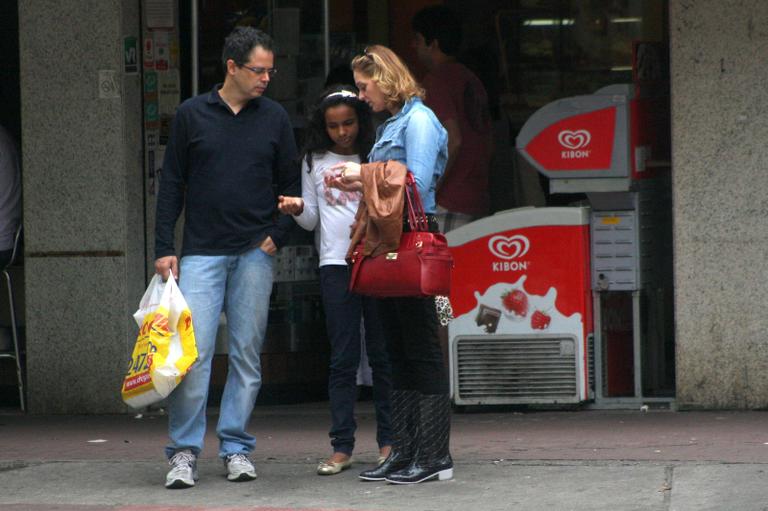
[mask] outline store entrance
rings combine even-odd
[[[411,17],[424,6],[442,3],[456,12],[463,23],[463,39],[458,59],[478,76],[488,93],[495,143],[489,186],[491,213],[527,206],[541,207],[587,205],[587,194],[553,189],[549,179],[522,163],[514,144],[521,128],[537,110],[558,99],[590,94],[610,85],[633,83],[633,48],[636,42],[651,42],[668,52],[667,2],[663,0],[613,0],[609,2],[511,0],[507,1],[482,0],[469,3],[456,0],[392,0],[377,2],[362,0],[330,0],[326,3],[307,0],[230,0],[226,2],[179,2],[179,100],[208,90],[222,78],[220,52],[223,39],[235,26],[248,25],[268,31],[276,41],[276,66],[279,71],[266,94],[281,103],[289,113],[298,144],[302,142],[307,112],[330,77],[347,76],[350,59],[371,43],[387,44],[405,59],[418,78],[426,74],[412,47]],[[278,267],[283,268],[275,286],[264,360],[265,397],[272,384],[278,399],[322,398],[326,387],[328,352],[311,234],[297,230]],[[589,360],[592,375],[598,363],[607,383],[604,395],[625,397],[636,377],[624,373],[642,371],[642,395],[667,398],[674,395],[674,345],[671,306],[665,305],[652,314],[630,316],[631,308],[623,301],[607,295],[598,308],[603,316],[604,360]],[[639,350],[628,343],[633,331],[653,332],[654,343]],[[224,348],[216,359],[214,385],[223,384]],[[668,305],[669,288],[641,299],[658,304],[661,294]],[[156,124],[160,146],[168,120],[161,114]],[[147,165],[158,165],[159,151]],[[669,125],[659,127],[668,134]],[[671,260],[671,253],[661,255]]]

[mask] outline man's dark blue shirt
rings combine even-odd
[[[295,224],[291,215],[276,215],[276,194],[295,196],[300,195],[296,145],[287,112],[277,103],[264,96],[251,100],[235,115],[219,95],[217,85],[211,92],[188,99],[178,107],[167,146],[161,174],[157,208],[155,250],[157,258],[175,254],[174,243],[174,228],[182,209],[185,213],[182,255],[237,255],[257,246],[269,235],[278,247],[284,244],[289,231]]]

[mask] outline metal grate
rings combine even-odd
[[[455,339],[453,376],[456,387],[455,400],[457,404],[522,404],[578,402],[576,349],[576,340],[571,336],[537,337],[482,336]]]

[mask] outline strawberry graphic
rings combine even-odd
[[[504,308],[515,315],[520,317],[524,317],[527,315],[529,304],[527,295],[522,291],[518,289],[513,289],[508,291],[501,296]]]
[[[549,327],[551,321],[551,317],[544,312],[537,309],[531,316],[531,328],[538,330],[543,330]]]

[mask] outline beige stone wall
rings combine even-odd
[[[123,36],[139,36],[139,0],[68,1],[64,0],[25,0],[19,3],[24,189],[26,325],[28,400],[31,413],[103,413],[125,411],[118,392],[136,332],[131,316],[143,292],[145,239],[143,214],[141,124],[141,86],[139,74],[123,75]],[[116,94],[100,94],[99,71],[115,72]]]
[[[677,403],[682,408],[760,408],[768,406],[768,181],[768,66],[765,61],[768,50],[768,3],[760,0],[670,0],[674,245],[677,364]]]

